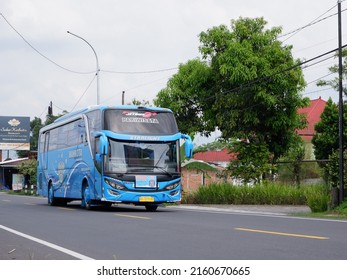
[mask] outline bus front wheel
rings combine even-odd
[[[48,190],[48,204],[52,206],[58,205],[57,204],[57,202],[55,196],[54,198],[54,193],[53,186],[50,184],[49,183]]]
[[[88,209],[88,211],[91,207],[91,205],[89,189],[88,185],[85,185],[82,190],[82,196],[81,207],[84,208]]]

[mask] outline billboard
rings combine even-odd
[[[30,150],[30,117],[1,116],[0,117],[0,150]]]

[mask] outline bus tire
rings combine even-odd
[[[82,196],[81,207],[86,209],[89,210],[91,209],[91,202],[90,198],[89,189],[88,183],[86,183],[82,188]]]
[[[51,183],[49,183],[48,190],[48,204],[52,206],[56,206],[57,204],[57,200],[54,196],[54,191],[53,187]]]
[[[145,205],[146,211],[153,212],[157,210],[158,206],[159,205],[148,204],[150,205]]]

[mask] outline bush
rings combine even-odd
[[[196,192],[184,195],[181,203],[192,204],[229,204],[272,205],[308,205],[311,209],[314,212],[327,210],[329,202],[329,194],[326,187],[322,185],[312,185],[298,188],[298,187],[282,184],[266,182],[252,186],[235,186],[227,183],[221,184],[212,184],[208,186],[201,186]]]
[[[333,210],[333,211],[339,215],[347,215],[347,200],[345,200],[345,201]]]
[[[307,200],[307,204],[310,208],[312,212],[323,212],[327,211],[331,200],[327,187],[323,185],[317,185],[317,186],[305,189],[305,195]]]

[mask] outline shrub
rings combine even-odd
[[[308,205],[313,212],[324,211],[327,209],[329,201],[329,194],[326,187],[323,185],[312,185],[298,188],[298,187],[282,184],[266,182],[252,186],[235,186],[227,183],[219,184],[213,184],[201,187],[195,192],[183,196],[182,202],[189,204],[241,204],[292,205]]]
[[[307,200],[307,204],[310,208],[312,212],[324,212],[328,210],[329,204],[331,200],[327,187],[323,185],[317,185],[314,187],[306,188],[305,191],[305,195]]]

